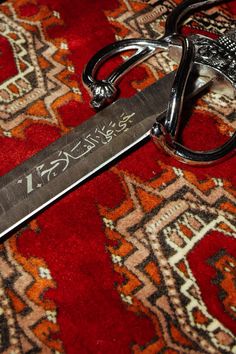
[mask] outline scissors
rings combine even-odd
[[[165,118],[161,121],[154,122],[151,132],[154,141],[166,151],[182,161],[193,164],[208,164],[214,162],[223,160],[233,154],[236,146],[236,132],[231,136],[228,141],[221,146],[212,150],[206,151],[194,151],[182,145],[178,140],[179,130],[183,116],[182,112],[184,99],[186,95],[186,88],[189,80],[193,73],[214,78],[216,81],[221,80],[225,87],[225,93],[234,96],[234,90],[236,86],[236,34],[235,29],[229,32],[218,40],[214,41],[207,37],[195,35],[188,38],[183,36],[179,31],[180,26],[187,17],[194,12],[221,2],[223,0],[207,0],[203,1],[189,0],[185,0],[176,7],[168,16],[166,22],[164,35],[158,39],[132,39],[122,40],[111,44],[102,49],[91,58],[86,67],[83,74],[83,81],[93,97],[91,103],[94,108],[98,109],[113,101],[117,96],[117,85],[122,76],[135,66],[142,62],[154,54],[167,49],[176,58],[181,59],[170,91],[169,102]],[[125,52],[129,50],[135,50],[136,53],[118,67],[104,80],[97,80],[96,76],[103,63],[107,61],[119,53]]]
[[[5,175],[0,178],[0,238],[28,219],[76,186],[80,184],[123,153],[132,148],[151,135],[158,144],[170,153],[185,162],[207,164],[227,158],[235,149],[236,138],[235,134],[222,146],[210,151],[192,151],[181,144],[178,140],[178,134],[182,117],[182,110],[185,97],[193,96],[216,81],[222,80],[228,94],[234,94],[236,83],[236,31],[228,32],[216,41],[206,37],[197,35],[187,38],[179,32],[179,28],[184,19],[191,13],[205,6],[217,4],[219,0],[198,1],[186,0],[176,7],[167,18],[164,37],[156,40],[144,39],[131,39],[117,42],[107,46],[92,57],[85,68],[83,75],[83,81],[90,90],[93,96],[92,103],[95,108],[100,108],[114,100],[117,94],[117,85],[121,77],[130,69],[155,53],[168,49],[175,56],[180,57],[180,63],[176,73],[172,72],[159,80],[149,87],[128,99],[119,99],[106,107],[65,135]],[[119,66],[104,80],[96,80],[97,74],[103,63],[114,56],[128,50],[132,50],[136,52]]]

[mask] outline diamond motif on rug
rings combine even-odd
[[[113,169],[120,177],[127,197],[120,206],[113,210],[101,207],[100,212],[104,219],[106,234],[111,243],[108,247],[116,271],[120,273],[126,280],[117,287],[122,299],[132,311],[145,313],[152,321],[156,329],[156,338],[144,348],[135,345],[133,349],[138,353],[157,352],[169,350],[179,353],[199,353],[207,351],[209,353],[236,353],[235,310],[235,270],[236,254],[235,250],[236,226],[235,220],[236,208],[235,192],[227,181],[208,179],[199,182],[192,173],[166,166],[161,175],[150,182],[143,182],[121,171]]]
[[[38,7],[31,1],[32,5],[36,6],[36,15],[27,17],[21,15],[23,2],[12,0],[0,6],[0,38],[1,48],[0,65],[5,69],[1,71],[0,82],[0,127],[5,134],[19,135],[22,129],[33,121],[57,125],[63,128],[63,124],[58,113],[58,108],[72,100],[81,101],[81,95],[77,83],[72,77],[74,69],[70,62],[67,60],[68,50],[67,43],[62,39],[50,39],[47,33],[47,28],[54,25],[62,25],[59,15],[51,12],[45,7],[42,9]]]
[[[55,288],[55,283],[52,278],[50,271],[44,261],[34,257],[26,258],[20,254],[17,248],[17,237],[13,236],[0,247],[0,322],[0,352],[9,353],[55,353],[59,354],[64,352],[60,340],[56,338],[59,328],[57,321],[56,305],[48,299],[44,299],[45,291],[51,288]]]

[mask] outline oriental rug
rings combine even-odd
[[[235,156],[217,165],[205,167],[184,165],[159,150],[149,141],[51,206],[10,235],[0,245],[0,353],[81,353],[123,354],[128,353],[236,353],[236,203]],[[0,175],[4,174],[94,114],[89,105],[89,96],[82,84],[81,76],[86,63],[96,51],[113,41],[128,38],[158,38],[163,34],[166,17],[179,0],[97,0],[93,1],[31,0],[6,0],[0,7]],[[195,108],[186,107],[185,112],[189,117],[183,136],[186,143],[197,149],[203,146],[208,149],[220,144],[232,134],[236,128],[235,100],[217,92],[209,92],[195,102]],[[198,32],[215,38],[235,27],[236,1],[231,1],[198,13],[186,21],[183,31],[186,35]],[[120,83],[121,95],[127,97],[148,86],[176,67],[176,63],[169,58],[166,52],[152,57],[128,74]]]

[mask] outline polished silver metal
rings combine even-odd
[[[127,40],[119,41],[111,44],[103,48],[92,57],[86,66],[83,73],[83,82],[90,92],[92,96],[91,104],[94,108],[99,109],[113,101],[117,95],[117,85],[122,76],[134,67],[151,56],[159,50],[167,50],[169,44],[163,41],[144,39],[146,40],[138,39],[129,39]],[[97,74],[102,64],[118,54],[119,54],[125,51],[135,51],[135,54],[128,59],[115,69],[112,72],[108,77],[102,80],[96,80]]]
[[[0,237],[2,237],[47,206],[94,174],[116,158],[149,137],[151,129],[156,141],[166,150],[183,160],[207,163],[222,158],[227,154],[232,152],[235,147],[235,134],[224,146],[209,152],[192,152],[181,145],[177,140],[178,131],[184,96],[190,97],[196,95],[214,82],[222,72],[225,79],[235,88],[235,32],[231,32],[216,42],[210,42],[204,37],[185,38],[177,33],[160,40],[129,40],[116,43],[107,47],[92,58],[84,72],[84,79],[85,83],[95,95],[93,103],[98,107],[113,99],[116,94],[115,86],[122,75],[144,59],[161,50],[168,50],[175,55],[179,53],[180,63],[177,73],[171,73],[143,91],[128,99],[121,99],[99,112],[95,116],[73,130],[4,176],[0,177]],[[135,54],[111,73],[108,78],[98,81],[96,77],[98,71],[102,64],[116,54],[128,49],[135,50]],[[187,0],[181,5],[186,15],[188,5],[194,8],[193,0]],[[178,7],[173,18],[175,24],[174,28],[178,28],[179,24]],[[192,80],[191,74],[194,69],[199,70],[196,80]],[[227,56],[231,58],[225,66],[225,49],[228,48]],[[212,59],[212,53],[209,47],[213,48],[215,55]],[[156,125],[152,130],[152,125],[156,119]],[[214,4],[219,1],[209,1]],[[200,3],[210,3],[202,1]]]
[[[171,40],[172,35],[179,34],[179,28],[184,22],[186,18],[190,17],[191,14],[204,9],[208,7],[211,7],[218,4],[218,3],[222,3],[222,0],[186,0],[181,3],[175,8],[172,11],[167,18],[165,26],[165,29],[164,38],[170,38]]]
[[[174,78],[174,73],[170,73],[145,90],[128,99],[121,99],[102,110],[69,133],[65,135],[19,166],[0,178],[0,238],[8,233],[75,187],[96,173],[119,156],[126,152],[149,137],[154,118],[164,119],[169,101],[169,94]],[[195,95],[210,83],[199,79],[190,90],[191,95]]]
[[[177,141],[180,123],[183,118],[182,113],[183,103],[186,92],[186,86],[193,72],[198,74],[198,76],[206,76],[210,79],[214,78],[217,83],[221,80],[224,88],[224,92],[231,95],[235,95],[236,81],[236,55],[235,30],[221,37],[218,41],[214,41],[206,37],[196,35],[189,38],[186,38],[179,33],[179,27],[187,16],[203,8],[211,6],[222,2],[221,0],[207,0],[203,1],[187,0],[177,6],[170,14],[167,18],[164,36],[156,40],[142,39],[130,39],[116,42],[100,50],[89,62],[83,74],[83,81],[90,91],[93,97],[91,104],[96,108],[100,108],[109,103],[117,97],[117,84],[120,78],[129,70],[152,55],[164,50],[168,50],[174,57],[178,53],[179,66],[176,72],[175,78],[170,92],[169,103],[165,120],[161,122],[157,120],[152,127],[151,134],[157,143],[167,151],[183,161],[188,163],[207,164],[224,159],[230,156],[234,150],[236,145],[236,134],[233,135],[226,144],[216,149],[208,151],[193,151],[186,148]],[[96,80],[97,74],[102,64],[116,55],[127,50],[136,50],[135,54],[113,71],[110,76],[103,80]]]
[[[217,40],[213,40],[207,37],[196,35],[190,37],[190,40],[195,49],[195,53],[191,61],[194,62],[195,71],[197,71],[199,76],[205,76],[213,78],[216,92],[220,88],[219,90],[232,98],[235,98],[236,80],[236,30],[231,30],[222,36]],[[236,144],[236,131],[228,140],[228,141],[218,148],[207,151],[194,151],[187,148],[177,142],[174,135],[173,140],[165,140],[161,135],[158,144],[165,148],[168,152],[175,155],[184,162],[193,162],[197,164],[207,164],[218,161],[219,162],[231,156],[235,152]],[[174,54],[175,58],[183,59],[182,49],[183,45],[181,46],[173,46],[172,50]],[[184,68],[180,71],[186,74],[187,80],[187,69],[190,66],[186,63],[179,66]],[[174,83],[178,90],[178,84],[175,79]],[[176,121],[180,121],[180,118],[176,117]],[[165,121],[163,125],[167,125]],[[155,134],[154,137],[158,138]]]

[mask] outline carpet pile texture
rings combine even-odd
[[[81,353],[121,354],[132,353],[236,353],[236,203],[235,156],[220,164],[207,167],[195,167],[182,164],[158,149],[151,140],[128,155],[51,206],[0,244],[0,353]],[[70,0],[7,0],[0,5],[0,176],[4,174],[94,114],[89,105],[89,96],[82,83],[81,76],[85,64],[96,51],[115,40],[142,37],[157,38],[163,33],[166,16],[180,0]],[[223,143],[236,130],[235,101],[218,93],[210,92],[195,102],[194,111],[190,105],[184,109],[189,118],[182,136],[186,144],[196,149],[209,149]],[[196,14],[183,27],[184,34],[201,33],[214,38],[235,27],[236,1],[231,1]],[[128,97],[150,85],[177,66],[165,52],[152,57],[128,74],[120,84],[121,96]]]

